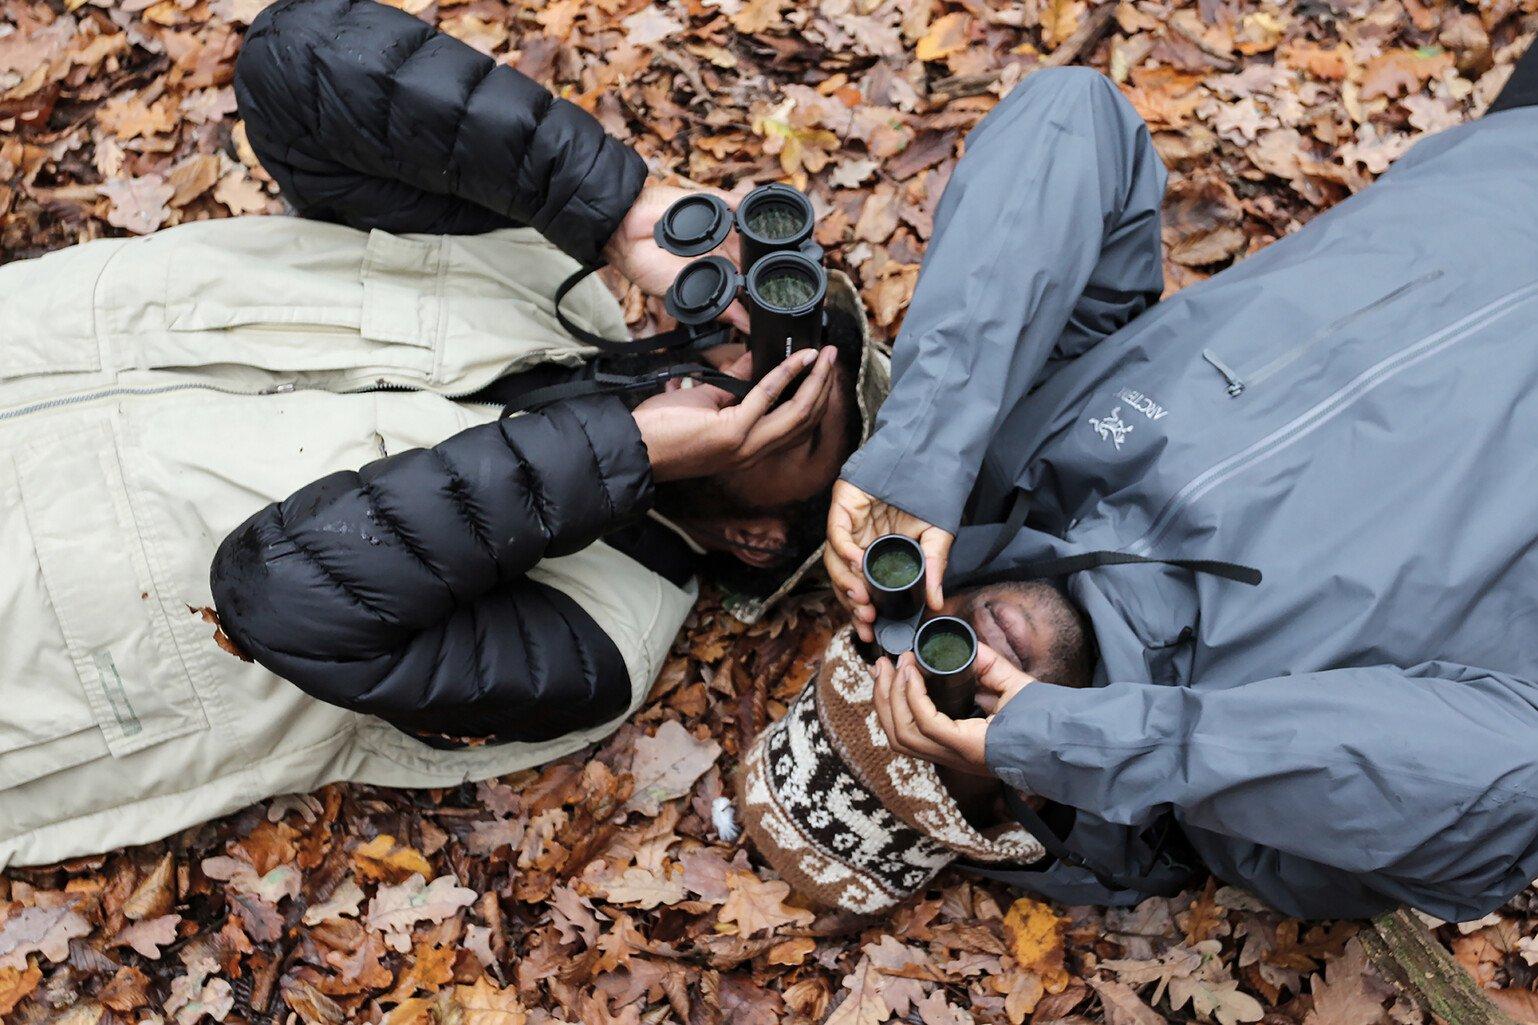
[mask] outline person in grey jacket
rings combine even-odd
[[[1364,916],[1406,904],[1448,920],[1477,919],[1538,877],[1538,348],[1538,107],[1500,101],[1486,117],[1421,141],[1378,182],[1284,239],[1155,306],[1162,289],[1159,208],[1166,177],[1145,127],[1112,83],[1086,68],[1035,73],[977,127],[946,191],[894,359],[894,387],[870,443],[846,463],[830,517],[828,567],[863,636],[875,617],[857,569],[864,545],[889,530],[918,538],[930,556],[930,603],[970,614],[984,641],[980,718],[957,721],[936,713],[910,663],[878,668],[877,701],[886,730],[901,751],[1000,779],[1014,791],[1012,807],[1056,855],[1017,871],[989,873],[1056,900],[1127,904],[1180,885],[1196,862],[1294,916]],[[1538,73],[1529,53],[1518,79]]]

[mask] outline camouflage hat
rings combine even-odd
[[[890,354],[872,335],[864,306],[852,281],[843,271],[831,270],[828,274],[827,308],[829,312],[830,340],[839,345],[858,343],[861,356],[856,386],[856,397],[861,418],[860,443],[868,440],[874,428],[877,413],[890,390]],[[800,562],[779,587],[765,598],[729,592],[722,594],[722,605],[737,619],[746,624],[753,624],[775,603],[810,581],[823,577],[822,561],[825,544],[819,546]]]

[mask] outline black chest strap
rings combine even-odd
[[[522,394],[503,408],[503,416],[540,409],[554,403],[594,395],[610,395],[644,397],[661,392],[670,379],[690,379],[720,388],[740,400],[752,389],[752,383],[700,364],[685,363],[632,375],[596,370],[590,376],[533,389]]]
[[[714,321],[699,325],[679,325],[672,329],[636,339],[620,340],[604,338],[587,330],[569,319],[562,309],[563,300],[581,282],[604,266],[603,262],[581,267],[566,278],[558,288],[554,298],[555,315],[562,328],[576,339],[607,354],[614,355],[634,355],[659,351],[688,350],[698,352],[726,342],[730,327]]]

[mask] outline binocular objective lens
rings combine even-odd
[[[925,663],[935,670],[942,673],[953,672],[964,667],[973,657],[973,648],[968,638],[957,633],[946,631],[930,631],[924,637],[919,654]]]
[[[881,586],[895,590],[907,587],[916,581],[922,570],[920,562],[908,549],[900,547],[889,547],[877,554],[870,562],[869,568],[870,576]]]
[[[768,241],[780,241],[797,236],[807,226],[804,212],[790,203],[773,199],[768,199],[754,204],[745,217],[746,224],[753,233]]]
[[[772,308],[783,310],[797,309],[807,304],[816,296],[818,289],[817,283],[813,276],[799,268],[781,266],[770,270],[757,281],[757,292],[764,304]]]

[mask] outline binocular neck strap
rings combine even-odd
[[[740,400],[751,391],[752,383],[703,365],[687,363],[652,372],[634,375],[615,374],[597,371],[589,378],[557,384],[531,390],[505,406],[502,413],[503,417],[539,409],[557,402],[595,395],[615,395],[660,392],[669,379],[691,379],[720,388]]]
[[[963,575],[949,587],[969,587],[1004,581],[1058,577],[1103,566],[1137,564],[1155,564],[1170,565],[1252,586],[1260,585],[1263,576],[1258,569],[1240,564],[1215,560],[1154,558],[1116,551],[1097,551],[1040,560],[1004,569],[990,571],[985,568],[999,557],[1024,525],[1029,508],[1030,492],[1019,488],[1015,493],[1010,509],[978,571]]]
[[[609,339],[592,333],[569,319],[562,309],[563,300],[577,285],[605,265],[601,261],[591,265],[584,265],[567,277],[557,289],[554,299],[555,315],[562,328],[576,339],[605,353],[621,355],[649,353],[654,351],[690,348],[699,351],[724,342],[728,326],[713,322],[701,325],[679,325],[670,330],[630,340]]]

